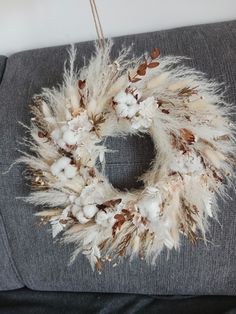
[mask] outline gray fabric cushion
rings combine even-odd
[[[1,83],[4,72],[7,59],[7,57],[0,55],[0,83]]]
[[[29,190],[21,174],[23,167],[15,167],[11,172],[1,177],[0,188],[0,207],[9,242],[9,247],[22,280],[27,287],[38,290],[86,291],[99,292],[117,292],[168,295],[177,295],[216,294],[231,295],[236,294],[236,248],[235,244],[236,232],[235,194],[232,193],[232,200],[223,205],[219,218],[223,228],[216,221],[212,222],[209,238],[215,242],[206,246],[201,241],[194,247],[184,239],[183,244],[179,252],[171,251],[167,258],[166,252],[162,253],[155,267],[147,266],[144,262],[136,260],[130,264],[126,261],[114,269],[111,264],[106,264],[101,275],[92,271],[89,264],[84,257],[80,256],[72,266],[68,268],[67,263],[73,250],[73,245],[62,246],[58,243],[54,243],[47,227],[37,227],[37,220],[33,215],[36,209],[14,198],[18,196],[28,195]],[[236,21],[190,27],[138,35],[115,38],[114,56],[122,44],[128,45],[134,42],[134,53],[138,55],[157,46],[161,47],[162,55],[170,54],[187,56],[191,58],[186,63],[207,73],[208,77],[223,81],[230,87],[225,98],[230,102],[235,103],[236,97],[236,86],[235,82],[236,64],[235,50],[236,34]],[[56,47],[18,53],[9,58],[0,93],[1,113],[1,168],[5,169],[20,155],[16,150],[17,140],[21,140],[25,130],[16,122],[29,123],[28,105],[33,94],[39,92],[42,87],[49,87],[61,82],[63,65],[67,55],[65,47]],[[134,185],[134,178],[146,168],[153,153],[150,139],[142,140],[132,137],[126,140],[116,139],[109,141],[109,146],[115,149],[119,148],[117,155],[110,155],[108,162],[107,171],[115,185],[129,187]],[[78,44],[78,66],[83,65],[83,55],[88,60],[93,50],[93,44],[88,42]]]
[[[14,289],[18,288],[23,287],[20,277],[16,269],[9,247],[7,235],[3,221],[2,216],[0,210],[0,290]],[[4,74],[7,58],[4,56],[0,56],[0,85]],[[1,158],[0,163],[1,164],[2,164],[2,160]],[[0,108],[2,108],[1,103],[0,104]]]

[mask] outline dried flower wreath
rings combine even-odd
[[[216,216],[217,204],[215,198],[228,196],[225,183],[232,183],[235,148],[235,129],[228,118],[232,108],[224,100],[218,83],[206,80],[202,74],[193,69],[177,65],[182,59],[177,57],[160,57],[160,50],[156,47],[151,54],[138,59],[127,59],[129,49],[123,49],[116,60],[112,62],[110,58],[111,42],[107,41],[102,48],[97,47],[96,53],[91,59],[89,65],[77,71],[74,66],[76,52],[73,47],[70,52],[70,68],[65,70],[63,84],[57,89],[44,89],[41,95],[35,96],[35,103],[31,108],[33,114],[32,123],[29,129],[33,140],[28,143],[33,154],[26,153],[19,161],[28,164],[34,190],[26,200],[31,203],[50,207],[39,213],[43,222],[51,222],[53,237],[64,231],[63,241],[76,243],[76,248],[72,260],[81,251],[87,256],[93,268],[101,269],[102,261],[118,259],[126,254],[132,258],[137,255],[151,263],[155,263],[157,256],[164,247],[170,249],[179,247],[181,234],[186,235],[193,244],[201,236],[206,241],[205,233],[208,225],[208,217]],[[104,161],[104,155],[107,150],[103,140],[108,136],[121,136],[145,133],[151,136],[158,152],[149,171],[143,175],[144,189],[127,192],[119,191],[113,187],[103,173],[96,169],[96,160]]]

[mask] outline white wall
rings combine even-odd
[[[5,54],[9,55],[15,52],[22,50],[82,41],[89,39],[94,39],[96,36],[89,4],[89,0],[0,0],[0,54]],[[236,19],[236,0],[97,0],[97,4],[100,14],[100,16],[106,36],[112,36],[143,32],[164,29],[181,26]]]

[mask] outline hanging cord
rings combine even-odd
[[[96,0],[90,0],[90,3],[93,16],[95,26],[98,38],[99,46],[102,48],[104,48],[105,44],[105,40],[103,31],[100,20],[97,8],[95,1]]]

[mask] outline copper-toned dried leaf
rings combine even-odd
[[[87,80],[79,80],[78,83],[79,89],[83,89],[85,87],[86,81]]]
[[[146,70],[148,65],[147,66],[147,62],[144,63],[139,65],[137,72],[138,75],[143,76],[146,74]]]
[[[137,73],[138,75],[142,76],[146,75],[146,70],[145,69],[139,70],[138,68]]]
[[[140,71],[146,70],[147,66],[147,62],[140,64],[138,68],[138,70],[142,70]]]
[[[124,222],[125,220],[125,218],[123,214],[116,214],[114,217],[115,219],[121,222]]]
[[[114,200],[109,200],[100,205],[96,205],[98,206],[109,207],[113,207],[121,202],[121,199],[116,199]]]
[[[122,209],[122,212],[127,215],[130,215],[130,211],[127,209]]]
[[[158,48],[154,48],[154,49],[150,55],[151,58],[154,59],[158,58],[160,54],[160,49]]]
[[[126,220],[119,220],[113,225],[112,230],[112,236],[114,237],[118,228],[119,231],[121,227],[125,221]]]
[[[60,219],[59,222],[61,224],[67,224],[67,220],[65,219]]]
[[[159,66],[159,62],[152,62],[146,66],[148,66],[148,68],[154,68],[158,66]]]
[[[181,137],[189,144],[190,144],[194,143],[195,139],[195,137],[193,133],[191,133],[193,132],[185,128],[184,128],[180,130]]]

